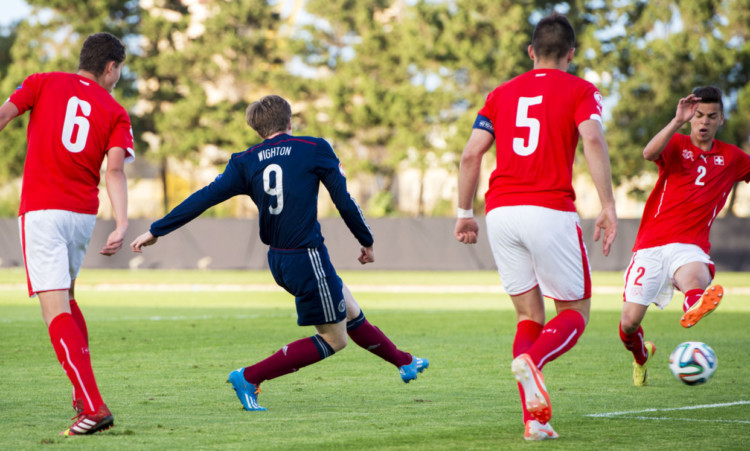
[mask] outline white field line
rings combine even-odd
[[[206,291],[217,292],[265,292],[284,291],[275,284],[191,284],[187,283],[177,284],[143,283],[109,283],[93,284],[77,283],[75,289],[92,291],[181,292]],[[391,293],[473,293],[506,294],[503,288],[499,283],[495,285],[434,285],[390,284],[379,285],[371,284],[358,284],[346,285],[354,292]],[[620,286],[592,286],[593,294],[621,294],[624,288]],[[725,287],[724,290],[727,295],[737,294],[742,295],[750,294],[750,287]],[[27,284],[0,284],[0,291],[21,290],[27,290]]]
[[[680,411],[719,408],[750,404],[750,401],[741,400],[735,402],[697,405],[673,408],[654,408],[632,411],[611,412],[595,414],[587,414],[586,417],[601,418],[612,418],[617,417],[633,419],[648,420],[661,420],[711,422],[735,423],[750,424],[750,420],[722,420],[700,419],[677,418],[649,416],[637,415],[639,414],[656,412]]]

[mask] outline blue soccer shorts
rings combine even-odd
[[[268,258],[269,266],[276,283],[291,294],[295,296],[298,319],[298,325],[305,326],[338,323],[346,318],[346,303],[343,295],[342,282],[331,263],[326,247],[322,245],[316,249],[303,249],[285,250],[270,248],[268,252]]]

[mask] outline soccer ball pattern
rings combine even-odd
[[[687,385],[698,385],[707,382],[713,375],[717,367],[718,361],[715,353],[711,347],[701,342],[690,341],[679,344],[670,355],[669,362],[669,366],[671,371],[676,378]]]

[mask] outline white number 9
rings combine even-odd
[[[271,164],[264,169],[263,177],[264,190],[267,194],[276,198],[276,207],[269,206],[269,210],[270,214],[276,215],[280,214],[283,208],[283,193],[282,168],[276,164]],[[275,177],[275,187],[271,187],[270,173],[274,173]]]

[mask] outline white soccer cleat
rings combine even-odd
[[[549,423],[545,423],[543,424],[536,420],[531,419],[526,422],[525,427],[524,439],[528,441],[538,441],[550,439],[557,439],[559,436],[553,429]]]

